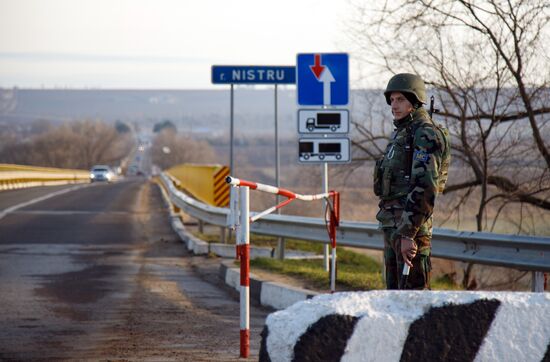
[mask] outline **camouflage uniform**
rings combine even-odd
[[[374,175],[375,194],[381,198],[379,205],[380,209],[376,217],[384,234],[384,251],[386,284],[388,289],[397,289],[404,263],[401,251],[400,241],[402,236],[412,238],[418,246],[417,255],[413,258],[411,271],[404,289],[429,289],[430,285],[432,221],[432,215],[436,194],[444,189],[450,158],[450,146],[446,130],[435,125],[424,108],[420,107],[403,119],[394,121],[395,130],[388,144],[383,158],[376,163]]]

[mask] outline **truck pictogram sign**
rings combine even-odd
[[[349,111],[346,109],[302,109],[298,111],[298,132],[301,134],[317,134],[321,133],[326,134],[347,134],[349,131]]]
[[[349,138],[340,137],[338,138],[303,138],[299,140],[299,161],[303,163],[317,163],[321,162],[334,163],[345,163],[350,162],[350,142]]]

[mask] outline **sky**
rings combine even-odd
[[[212,89],[217,87],[211,84],[211,65],[295,65],[297,53],[313,53],[346,52],[345,41],[346,24],[351,15],[351,6],[347,0],[283,0],[271,1],[245,0],[154,0],[0,0],[0,87],[39,88],[164,89]]]

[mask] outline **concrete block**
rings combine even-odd
[[[238,291],[240,291],[240,274],[238,269],[234,268],[227,268],[227,270],[225,276],[225,283],[231,287],[232,287]]]
[[[212,243],[210,245],[210,252],[215,254],[218,256],[226,258],[235,258],[236,256],[236,249],[235,245],[228,244]]]
[[[288,307],[299,301],[303,301],[317,294],[314,292],[277,283],[269,282],[265,282],[262,284],[260,300],[262,305],[272,307],[276,309],[283,309]]]
[[[400,291],[373,291],[369,292],[351,292],[320,295],[269,315],[262,336],[260,361],[322,360],[361,361],[416,361],[435,360],[502,361],[541,361],[550,359],[550,293],[488,292]]]
[[[252,259],[260,257],[268,258],[272,258],[273,256],[273,250],[272,248],[264,247],[259,247],[251,246],[250,251],[250,258]]]
[[[196,255],[205,255],[209,253],[209,244],[197,238],[192,238],[193,240],[193,253]]]

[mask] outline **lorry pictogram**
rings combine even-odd
[[[298,111],[298,132],[302,134],[322,133],[341,134],[345,134],[349,132],[349,114],[348,110],[334,109],[321,109],[317,110],[307,109],[302,109]]]
[[[350,143],[348,138],[304,138],[299,140],[299,162],[350,162]]]

